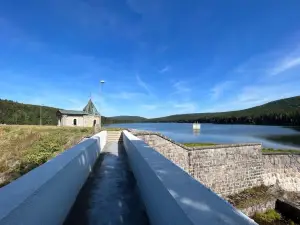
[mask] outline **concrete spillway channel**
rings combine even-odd
[[[148,225],[148,219],[142,203],[138,193],[138,189],[136,185],[136,181],[128,164],[126,153],[122,142],[108,142],[104,148],[89,178],[79,194],[76,201],[65,222],[64,225],[120,225]]]

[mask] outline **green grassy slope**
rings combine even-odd
[[[70,127],[45,126],[8,125],[4,126],[0,126],[0,187],[16,179],[22,175],[51,159],[63,151],[78,143],[83,138],[92,134],[94,129],[90,128]]]

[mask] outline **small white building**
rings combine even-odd
[[[97,110],[91,99],[89,101],[82,111],[74,110],[58,110],[56,114],[57,116],[58,122],[58,126],[69,126],[88,127],[96,127],[94,126],[100,127],[101,125],[101,118],[100,114]]]

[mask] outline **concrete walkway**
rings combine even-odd
[[[148,220],[138,195],[137,191],[136,182],[127,162],[127,156],[122,144],[115,142],[106,144],[103,150],[93,172],[80,193],[64,225],[82,225],[86,224],[93,225],[148,225]]]

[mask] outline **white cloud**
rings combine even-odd
[[[181,102],[179,103],[173,103],[172,106],[177,111],[172,114],[179,113],[193,113],[197,111],[197,105],[193,102]]]
[[[300,56],[299,56],[295,58],[291,58],[284,60],[273,68],[271,70],[270,75],[272,75],[272,76],[280,74],[286,71],[295,67],[300,66]]]
[[[137,73],[136,77],[138,85],[142,88],[151,96],[153,96],[153,94],[150,89],[148,85],[142,80],[138,74]]]
[[[160,4],[162,3],[158,0],[127,0],[126,2],[129,8],[129,9],[138,14],[149,17],[154,14],[157,14],[160,9]]]
[[[146,110],[154,110],[158,108],[159,106],[156,104],[145,104],[141,105],[142,108]]]
[[[299,66],[300,66],[300,47],[297,45],[294,46],[296,47],[287,49],[286,48],[278,49],[272,50],[274,51],[267,52],[252,56],[250,59],[241,64],[231,71],[232,74],[248,75],[253,77],[253,75],[259,76],[270,77],[278,75],[286,72]]]
[[[230,88],[231,88],[234,83],[233,81],[224,81],[224,82],[216,84],[211,90],[211,97],[215,100],[221,97],[224,92]]]
[[[164,46],[158,47],[157,51],[158,53],[162,53],[166,52],[169,48],[170,47],[166,45]]]
[[[135,92],[128,92],[122,91],[122,92],[111,94],[108,95],[108,97],[112,98],[117,99],[132,100],[139,97],[143,97],[144,95],[143,93]]]
[[[213,104],[207,103],[205,112],[238,110],[256,106],[275,100],[300,95],[300,49],[296,47],[293,49],[279,49],[254,56],[230,71],[226,75],[230,80],[218,84],[211,88],[211,98],[216,101]],[[283,74],[285,76],[277,76]]]
[[[175,90],[176,91],[172,94],[179,94],[191,92],[191,88],[189,88],[187,82],[183,81],[180,81],[173,83],[173,87]]]
[[[244,109],[264,104],[268,102],[284,98],[296,96],[300,94],[300,90],[296,87],[300,86],[300,82],[283,83],[281,84],[275,83],[269,83],[249,84],[242,87],[236,90],[234,94],[229,97],[228,99],[220,101],[219,104],[212,105],[207,111],[213,112],[218,111],[227,111]]]
[[[159,69],[159,73],[165,73],[169,71],[170,69],[170,67],[168,65],[166,66],[160,70]]]

